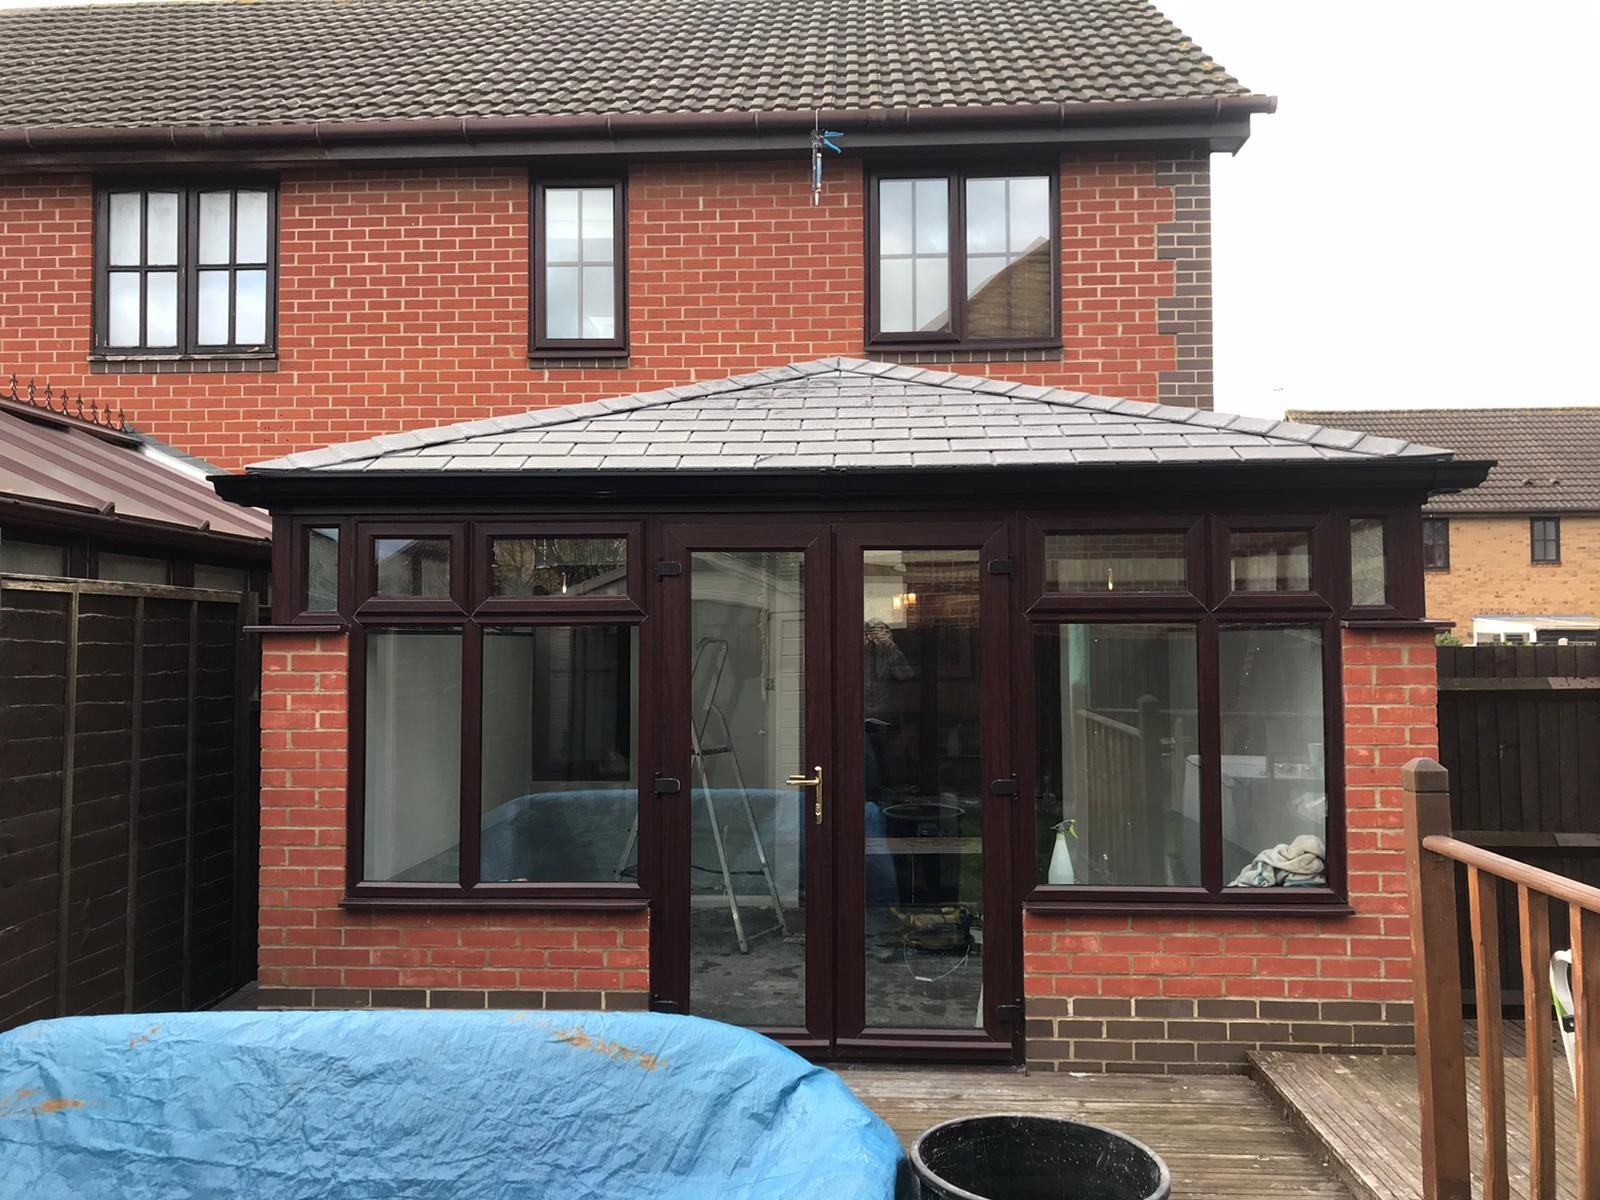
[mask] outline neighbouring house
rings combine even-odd
[[[218,500],[200,464],[153,443],[77,397],[13,387],[0,394],[0,1030],[41,1017],[112,1011],[149,1011],[207,1005],[255,976],[256,749],[256,656],[244,629],[255,622],[268,571],[270,524],[265,514]]]
[[[1376,435],[1449,446],[1463,456],[1495,461],[1484,484],[1468,491],[1434,496],[1423,509],[1423,559],[1428,617],[1452,623],[1454,635],[1467,644],[1600,643],[1600,407],[1539,408],[1327,411],[1289,413],[1289,419],[1330,423]]]
[[[266,2],[131,6],[0,16],[0,36],[43,77],[70,75],[75,85],[0,98],[0,236],[18,248],[0,351],[127,407],[165,439],[246,472],[217,479],[223,495],[273,512],[275,608],[264,643],[260,995],[271,1004],[652,1008],[750,1024],[817,1058],[1025,1061],[1044,1069],[1179,1071],[1236,1067],[1262,1045],[1383,1049],[1410,1044],[1410,962],[1398,766],[1436,748],[1433,625],[1423,618],[1421,505],[1481,479],[1487,466],[1420,443],[1212,412],[1208,156],[1239,148],[1272,99],[1248,92],[1144,2],[827,6],[721,3]]]

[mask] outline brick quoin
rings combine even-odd
[[[1027,1062],[1035,1070],[1170,1072],[1244,1070],[1249,1051],[1289,1049],[1379,1053],[1412,1051],[1409,919],[1402,829],[1400,767],[1415,756],[1437,757],[1435,645],[1429,631],[1346,631],[1342,642],[1349,891],[1354,916],[1305,918],[1147,917],[1067,917],[1025,914],[1023,924]]]
[[[648,998],[648,918],[646,912],[369,912],[339,908],[345,890],[348,654],[344,635],[266,634],[263,645],[259,985],[263,1007],[492,1007],[642,1010]]]
[[[857,161],[829,162],[820,206],[811,205],[806,155],[790,161],[634,165],[629,182],[629,308],[631,355],[625,365],[529,364],[529,172],[511,167],[285,172],[280,176],[278,368],[198,372],[176,363],[158,373],[90,364],[93,185],[87,176],[0,180],[0,369],[125,410],[140,429],[228,469],[289,452],[391,432],[667,386],[831,354],[863,354],[866,268],[862,169]],[[1209,225],[1202,205],[1206,162],[1120,154],[1066,160],[1061,170],[1062,350],[958,357],[945,352],[892,356],[1000,378],[1154,401],[1210,406],[1209,299]]]

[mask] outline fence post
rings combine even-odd
[[[1447,771],[1431,759],[1417,758],[1402,767],[1403,803],[1408,865],[1417,1057],[1420,1098],[1424,1200],[1471,1200],[1470,1155],[1454,862],[1423,849],[1425,837],[1452,834]]]

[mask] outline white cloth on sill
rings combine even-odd
[[[1318,883],[1324,882],[1326,873],[1325,848],[1323,840],[1313,835],[1301,835],[1288,844],[1281,844],[1261,852],[1239,874],[1229,886],[1263,887]]]

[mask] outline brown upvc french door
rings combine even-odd
[[[1011,567],[1007,526],[998,522],[832,522],[764,518],[747,522],[664,524],[656,544],[662,725],[654,739],[655,877],[652,934],[653,1006],[752,1026],[814,1057],[1006,1060],[1017,1046],[1016,916],[1008,889],[1015,796],[1008,649]]]

